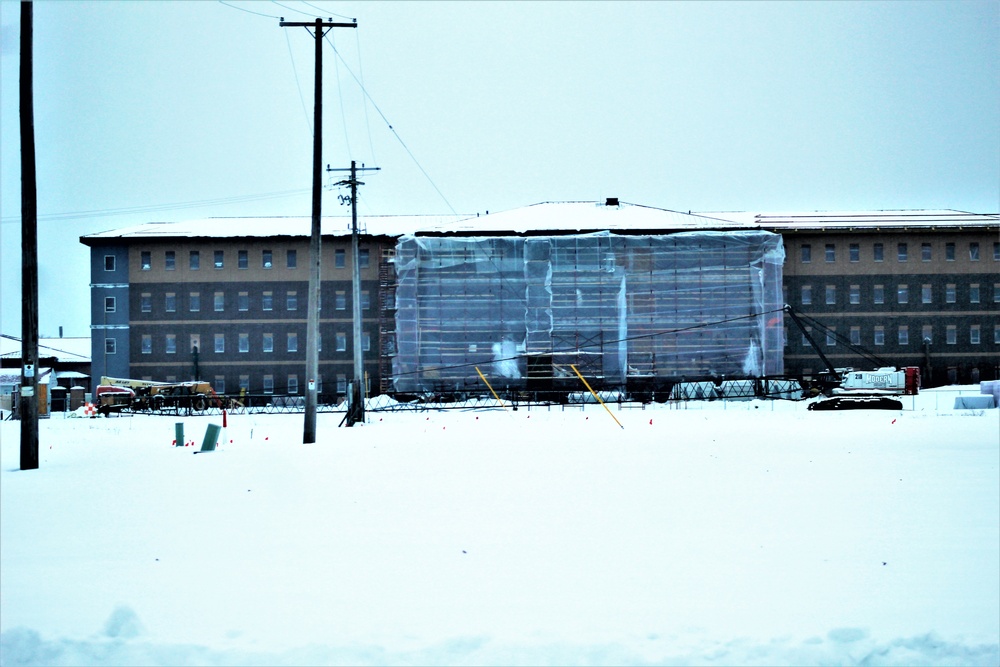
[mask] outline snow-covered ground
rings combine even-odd
[[[611,409],[622,429],[600,405],[548,410],[369,413],[369,424],[337,429],[341,414],[319,414],[317,444],[302,445],[302,415],[230,415],[220,451],[194,455],[195,447],[172,447],[175,421],[184,423],[186,438],[200,443],[213,417],[130,416],[92,419],[55,417],[41,422],[41,469],[20,472],[18,422],[0,423],[0,664],[19,665],[613,664],[804,665],[816,664],[993,665],[1000,663],[1000,410],[952,410],[954,391],[926,391],[899,411],[809,412],[803,402],[690,403],[686,408]]]

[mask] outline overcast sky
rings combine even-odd
[[[679,211],[790,211],[948,208],[983,213],[1000,210],[1000,2],[480,2],[211,2],[42,2],[34,6],[35,110],[39,223],[40,334],[89,335],[88,251],[79,236],[139,223],[224,215],[310,215],[314,40],[304,28],[281,28],[278,19],[357,21],[358,29],[333,28],[324,44],[324,164],[346,168],[352,160],[382,169],[366,175],[359,202],[360,214],[485,213],[547,201],[619,199]],[[2,332],[20,336],[20,148],[18,122],[19,2],[2,0],[2,193]],[[331,187],[324,196],[323,214],[348,214]]]

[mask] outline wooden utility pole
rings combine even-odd
[[[20,414],[20,470],[38,469],[39,463],[38,345],[37,204],[35,152],[33,113],[33,37],[32,2],[22,0],[21,7],[20,82],[19,87],[20,105],[21,177],[22,183],[21,204],[22,260],[22,373],[19,402]]]
[[[321,202],[322,186],[321,182],[322,118],[322,39],[328,30],[335,27],[356,28],[358,23],[336,23],[318,18],[313,22],[288,22],[280,20],[280,27],[299,27],[312,28],[315,41],[314,127],[313,162],[312,217],[310,244],[310,267],[307,306],[305,415],[303,437],[303,443],[307,444],[316,442],[317,379],[319,375],[319,319],[321,267]]]
[[[364,420],[364,383],[362,333],[361,292],[359,253],[359,238],[357,220],[357,186],[365,184],[357,180],[357,171],[379,171],[378,167],[369,168],[363,167],[357,169],[356,162],[352,159],[349,179],[340,182],[335,185],[349,185],[351,189],[350,199],[352,210],[352,250],[353,336],[354,379],[351,384],[350,397],[345,422],[348,427]],[[345,171],[348,169],[331,169],[328,164],[327,171]]]

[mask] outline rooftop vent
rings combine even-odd
[[[616,197],[607,197],[606,200],[605,205],[608,206],[619,206],[619,199]]]

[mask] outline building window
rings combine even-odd
[[[970,284],[969,289],[969,301],[973,304],[980,303],[980,284]]]
[[[342,374],[337,374],[337,382],[336,389],[337,393],[343,394],[346,393],[347,388],[347,384],[346,375]]]
[[[116,339],[112,338],[105,338],[105,353],[110,355],[111,354],[116,354]]]
[[[831,347],[836,346],[836,334],[835,330],[827,330],[825,336],[825,340],[826,346]]]
[[[932,342],[932,333],[933,329],[932,325],[923,325],[921,332],[921,340],[929,344]]]
[[[268,353],[273,352],[274,347],[273,334],[269,333],[265,333],[263,336],[263,352]]]
[[[114,255],[105,255],[104,260],[104,270],[108,272],[112,272],[116,270],[116,259]]]
[[[908,304],[908,285],[902,284],[897,286],[897,304]]]
[[[298,340],[297,333],[287,333],[287,352],[298,352]]]
[[[190,253],[189,266],[190,270],[200,270],[200,252],[197,250],[191,250]]]
[[[855,305],[860,304],[860,285],[850,285],[849,290],[849,300],[850,304]]]
[[[141,312],[147,313],[151,312],[152,308],[152,300],[151,293],[142,293],[140,299],[140,306]]]
[[[883,346],[885,343],[885,335],[884,326],[880,325],[876,325],[874,331],[874,344],[877,346]]]
[[[1000,241],[994,241],[993,244],[993,261],[1000,261]]]
[[[906,262],[908,258],[908,247],[906,242],[902,242],[897,244],[897,257],[899,262]]]
[[[165,339],[165,350],[167,354],[176,354],[176,335],[172,334],[166,334]]]
[[[924,304],[932,304],[932,285],[928,284],[923,284],[921,287],[921,302]]]
[[[370,292],[366,290],[361,290],[361,301],[360,305],[363,310],[370,310],[371,306],[371,301]]]
[[[859,244],[855,243],[851,243],[849,246],[849,258],[850,262],[859,262],[860,258],[860,249]]]
[[[196,292],[190,292],[189,295],[189,312],[196,312],[200,311],[200,293]]]
[[[249,334],[245,333],[240,333],[238,337],[238,351],[241,353],[249,353]]]
[[[293,269],[297,268],[297,250],[293,249],[288,249],[286,255],[286,265],[288,269]]]
[[[225,376],[221,375],[215,375],[213,382],[213,388],[216,393],[217,394],[221,395],[225,393]]]
[[[166,312],[176,312],[176,293],[165,293],[165,308]]]
[[[898,328],[898,344],[902,346],[904,345],[908,345],[908,325],[900,325]]]
[[[334,253],[335,263],[335,268],[345,268],[346,262],[346,254],[344,249],[335,249]]]
[[[105,303],[104,309],[106,313],[114,313],[116,310],[116,297],[105,297],[104,301]]]
[[[220,333],[216,333],[214,336],[214,351],[217,353],[225,353],[225,338],[224,334]]]
[[[825,245],[825,262],[835,262],[836,260],[835,244],[829,243]]]
[[[1000,344],[1000,324],[994,324],[994,333],[993,340],[994,344]]]
[[[976,345],[980,344],[980,325],[975,324],[970,326],[970,344]]]
[[[152,336],[147,334],[143,334],[141,340],[141,354],[152,354]]]
[[[811,285],[803,285],[801,288],[801,305],[811,305]]]
[[[365,269],[369,267],[369,261],[370,253],[368,248],[360,248],[359,251],[359,269]],[[977,248],[978,250],[978,243]]]
[[[956,284],[946,284],[946,297],[945,299],[946,303],[956,303],[957,297],[957,291]]]
[[[224,269],[224,250],[214,250],[214,267],[217,269]]]
[[[238,269],[248,269],[249,264],[248,259],[248,250],[238,250]]]
[[[286,310],[291,311],[297,311],[297,291],[288,291],[286,294]]]
[[[852,345],[861,345],[861,334],[859,326],[850,326],[849,339]]]
[[[346,337],[345,333],[338,332],[336,335],[336,351],[343,352],[347,350],[346,343]]]
[[[993,288],[993,303],[1000,303],[1000,283],[994,283]]]
[[[980,257],[980,247],[978,242],[970,242],[969,247],[969,257],[970,261],[979,261]]]
[[[955,345],[957,342],[957,325],[946,325],[946,344],[951,345]]]
[[[874,261],[878,262],[882,262],[884,259],[884,243],[873,243],[873,257]]]
[[[223,312],[225,307],[224,292],[215,292],[213,296],[213,306],[215,312]]]
[[[272,250],[262,250],[262,266],[264,269],[268,269],[272,268]]]
[[[298,379],[297,375],[288,375],[287,382],[287,393],[293,395],[298,394],[299,388],[298,383]]]
[[[833,285],[827,285],[825,289],[825,303],[828,305],[836,305],[836,287]]]
[[[369,332],[362,332],[362,350],[366,352],[370,351],[371,347],[371,338]]]
[[[884,304],[884,285],[874,285],[873,290],[873,302],[876,304]]]
[[[338,310],[346,310],[346,294],[344,290],[339,290],[335,292],[335,308]]]
[[[241,374],[239,377],[239,388],[241,393],[248,393],[250,386],[250,380],[248,374]]]
[[[238,297],[238,310],[242,312],[247,312],[249,309],[249,299],[248,292],[239,292]]]
[[[946,261],[955,261],[955,242],[947,242],[945,245],[945,257]]]
[[[273,310],[273,292],[269,291],[265,291],[262,295],[262,310],[267,311]]]
[[[175,251],[171,250],[167,250],[165,253],[165,270],[171,271],[176,269],[176,264]]]
[[[921,243],[921,260],[925,262],[931,261],[932,257],[932,245],[929,243]]]
[[[263,394],[274,394],[274,380],[272,374],[265,374],[263,377]]]
[[[151,270],[151,251],[141,251],[140,255],[141,257],[140,262],[141,270],[146,271]]]
[[[191,334],[189,339],[190,343],[189,347],[194,354],[199,353],[201,348],[200,343],[200,334]]]

